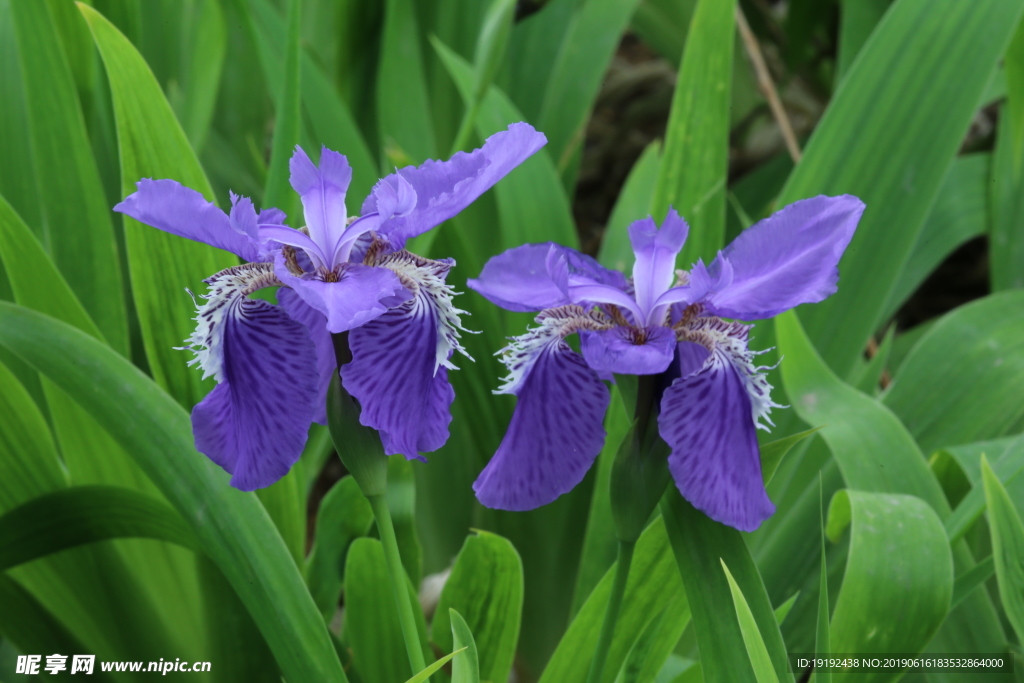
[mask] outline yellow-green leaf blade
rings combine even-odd
[[[1024,525],[1007,492],[983,456],[982,461],[982,474],[990,524],[996,575],[1000,594],[1007,617],[1017,634],[1018,640],[1024,638]]]
[[[140,323],[146,354],[153,377],[183,405],[191,408],[211,388],[174,348],[187,338],[194,326],[194,305],[182,288],[199,288],[203,279],[238,262],[234,256],[208,246],[165,233],[125,217],[125,234],[133,296]],[[90,6],[78,5],[88,24],[105,65],[113,102],[118,137],[123,195],[131,193],[140,178],[171,178],[213,200],[213,195],[207,179],[183,131],[149,67],[135,48],[117,28]]]
[[[15,2],[11,3],[23,73],[33,154],[41,188],[44,233],[55,262],[112,347],[124,354],[128,354],[128,325],[118,256],[111,217],[90,143],[72,74],[46,2]]]
[[[766,647],[758,629],[757,624],[742,591],[736,582],[723,559],[721,564],[727,578],[737,618],[739,623],[743,641],[758,683],[778,683],[778,679],[772,666],[772,662]]]
[[[677,261],[684,268],[701,257],[708,263],[723,245],[725,225],[725,195],[728,161],[729,110],[732,74],[735,0],[701,0],[691,21],[669,119],[665,145],[650,213],[660,222],[671,204],[690,225],[689,237]]]

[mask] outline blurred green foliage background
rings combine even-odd
[[[549,144],[458,217],[410,245],[419,254],[457,259],[452,278],[460,292],[490,256],[525,242],[560,241],[629,272],[628,223],[673,205],[692,226],[681,264],[711,257],[738,232],[783,205],[817,194],[855,194],[869,207],[843,262],[838,295],[756,327],[754,345],[783,364],[769,376],[783,404],[771,442],[822,426],[820,432],[763,449],[782,458],[768,488],[779,512],[757,532],[746,536],[706,520],[671,492],[640,542],[606,675],[607,682],[807,680],[786,668],[786,652],[842,652],[1015,652],[1018,674],[911,673],[904,681],[1023,680],[1024,574],[1024,210],[1024,0],[287,0],[0,0],[0,570],[0,681],[15,680],[14,661],[22,653],[94,653],[104,660],[209,659],[209,681],[402,681],[410,676],[369,512],[319,427],[291,475],[255,495],[228,489],[225,474],[193,450],[187,412],[211,387],[175,348],[192,330],[193,303],[183,289],[234,263],[233,256],[157,232],[109,210],[143,177],[174,178],[227,207],[229,190],[298,216],[298,202],[285,183],[287,156],[297,142],[316,156],[321,144],[344,153],[354,169],[350,211],[390,169],[469,149],[512,122],[526,120],[547,135]],[[607,598],[616,546],[606,494],[611,459],[630,424],[617,391],[609,412],[606,450],[582,486],[547,507],[526,513],[493,512],[474,502],[471,484],[499,443],[515,403],[490,393],[504,372],[492,354],[530,322],[467,292],[456,303],[471,313],[466,347],[476,360],[451,375],[457,394],[450,442],[423,464],[392,458],[389,494],[407,571],[424,604],[423,638],[432,660],[465,641],[449,608],[464,616],[479,656],[479,680],[583,682]],[[892,671],[863,680],[896,680]]]

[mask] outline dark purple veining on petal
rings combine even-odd
[[[360,423],[379,430],[387,455],[402,454],[411,459],[426,460],[419,453],[435,451],[449,439],[448,426],[451,420],[450,406],[455,396],[448,379],[447,368],[436,364],[437,334],[437,321],[422,295],[388,311],[380,317],[351,331],[349,339],[353,360],[340,369],[345,390],[359,401],[361,408]]]
[[[305,325],[315,348],[318,381],[317,396],[314,402],[315,412],[314,421],[320,424],[326,425],[326,407],[327,393],[332,376],[338,370],[331,336],[326,327],[326,317],[308,305],[291,288],[281,287],[276,294],[280,305],[292,319]]]
[[[659,431],[672,450],[668,465],[680,493],[697,508],[715,520],[744,531],[753,531],[774,512],[774,506],[768,498],[763,485],[759,453],[749,396],[742,380],[728,361],[718,358],[693,375],[677,380],[664,392],[659,419]]]
[[[229,303],[230,309],[222,319],[223,380],[192,411],[193,429],[197,448],[233,475],[231,485],[246,491],[268,486],[284,476],[301,455],[314,414],[317,389],[315,349],[305,326],[289,317],[281,308],[262,301],[239,296]]]
[[[542,350],[517,393],[519,398],[507,433],[496,453],[474,484],[477,497],[485,506],[508,510],[528,510],[551,502],[577,485],[589,469],[602,448],[605,435],[603,421],[609,400],[608,390],[592,369],[562,341],[556,339]]]

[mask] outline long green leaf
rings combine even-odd
[[[0,259],[3,263],[16,300],[21,305],[46,313],[80,329],[98,339],[104,339],[101,332],[72,290],[60,270],[46,253],[42,245],[5,198],[0,197]]]
[[[33,234],[4,199],[0,197],[0,259],[5,265],[15,300],[20,304],[55,317],[98,339],[102,339],[100,331]],[[148,494],[160,495],[130,456],[78,405],[44,377],[42,386],[53,427],[66,466],[74,484],[101,484],[123,486]],[[198,597],[192,559],[188,554],[167,546],[145,548],[117,543],[118,548],[133,567],[167,622],[175,625],[181,635],[190,640],[197,649],[201,638],[196,637]],[[166,585],[175,585],[178,593],[172,597],[166,589]]]
[[[168,637],[159,616],[151,611],[147,596],[139,594],[135,578],[124,566],[116,549],[101,545],[73,549],[9,571],[9,576],[17,582],[76,638],[86,644],[97,656],[115,658],[120,654],[134,652],[142,656],[168,646]],[[5,416],[0,429],[0,511],[6,511],[28,503],[35,498],[67,488],[67,478],[45,419],[24,388],[4,366],[0,364],[0,412]],[[24,628],[31,629],[33,624],[25,623]],[[45,623],[47,617],[35,615]]]
[[[953,595],[950,601],[950,606],[954,607],[960,603],[976,589],[990,579],[995,572],[995,562],[990,555],[957,577],[953,585]]]
[[[724,561],[722,560],[722,567],[727,578],[738,622],[749,659],[758,683],[779,683],[772,662],[753,615],[743,594]]]
[[[464,651],[462,656],[455,659],[452,664],[452,683],[480,683],[480,676],[477,647],[471,631],[467,623],[457,611],[450,609],[449,614],[452,630],[453,652]]]
[[[662,511],[680,575],[687,590],[693,617],[694,629],[700,651],[704,681],[709,683],[755,679],[751,661],[746,657],[736,655],[747,651],[741,628],[734,613],[724,612],[721,608],[732,600],[729,585],[720,563],[724,561],[732,570],[749,606],[765,644],[775,674],[780,681],[793,681],[793,675],[788,670],[786,651],[779,628],[761,578],[740,532],[713,521],[680,496],[671,486],[662,502]]]
[[[226,473],[194,450],[188,414],[169,396],[123,358],[85,334],[58,321],[20,307],[0,302],[0,342],[48,377],[89,412],[139,464],[193,528],[203,549],[224,573],[255,620],[286,677],[296,680],[339,681],[345,679],[324,625],[290,555],[256,497],[229,488]]]
[[[981,0],[967,4],[954,0],[897,0],[876,28],[841,83],[779,199],[779,207],[816,194],[854,194],[868,206],[840,267],[843,282],[836,295],[800,314],[806,328],[827,363],[845,377],[877,325],[977,107],[989,77],[1012,34],[1024,7],[1023,0]]]
[[[270,486],[257,491],[257,496],[278,529],[297,565],[301,567],[305,552],[306,534],[306,497],[300,472],[293,468],[281,479]]]
[[[1024,379],[1024,319],[1018,314],[1024,307],[1024,291],[1017,290],[994,294],[956,309],[939,320],[906,357],[882,400],[903,422],[925,452],[929,452],[938,448],[999,437],[1009,432],[1024,414],[1024,403],[1018,400]]]
[[[911,253],[886,306],[882,319],[889,319],[947,256],[964,243],[985,233],[989,228],[990,213],[989,204],[990,170],[992,155],[986,152],[958,157],[953,163]]]
[[[820,511],[821,522],[820,537],[821,554],[818,603],[817,608],[814,650],[816,657],[828,657],[832,651],[831,638],[827,556],[825,544],[825,526],[823,502],[822,499]],[[831,672],[827,669],[823,671],[816,671],[814,675],[814,683],[831,683]]]
[[[819,428],[813,428],[768,443],[760,447],[762,474],[765,485],[771,481],[782,460],[791,449],[805,439],[817,432]]]
[[[302,0],[289,0],[288,6],[283,87],[277,106],[270,162],[263,199],[264,206],[279,207],[289,215],[293,215],[298,204],[296,195],[289,184],[289,161],[299,140],[300,124],[300,31]]]
[[[782,604],[775,608],[774,612],[776,619],[780,626],[781,626],[790,612],[797,599],[800,597],[800,592],[795,593]]]
[[[391,513],[403,566],[413,586],[419,586],[422,579],[423,569],[423,549],[418,536],[416,513],[416,491],[413,464],[404,458],[388,458],[387,500]]]
[[[5,132],[0,138],[0,158],[22,162],[0,164],[0,193],[6,196],[40,239],[44,237],[39,183],[30,141],[29,122],[25,99],[25,91],[13,17],[10,10],[11,0],[0,0],[0,125]]]
[[[421,163],[428,158],[437,158],[437,148],[424,72],[416,8],[413,0],[386,0],[384,26],[381,41],[376,87],[378,119],[387,167]]]
[[[991,209],[989,228],[990,281],[994,291],[1024,287],[1024,221],[1021,217],[1024,212],[1024,202],[1021,198],[1024,185],[1024,141],[1014,138],[1020,136],[1019,122],[1015,122],[1013,107],[1024,109],[1024,103],[1017,103],[1023,97],[1018,87],[1007,92],[1007,101],[1002,108],[987,186],[990,190],[988,198]],[[1024,32],[1019,31],[1013,43],[1019,46],[1007,53],[1008,74],[1015,70],[1024,75]]]
[[[454,623],[449,624],[448,609],[457,610],[464,618],[474,636],[479,657],[480,676],[485,680],[506,681],[511,670],[519,635],[523,596],[522,563],[516,550],[505,538],[483,531],[468,536],[442,592],[432,627],[433,642],[443,651],[455,648],[452,638]]]
[[[838,83],[848,71],[855,58],[893,0],[840,0],[841,16],[836,72],[836,80]]]
[[[182,519],[164,503],[130,490],[106,486],[85,486],[59,490],[33,499],[3,514],[0,518],[0,571],[79,545],[117,538],[148,538],[172,542],[190,549],[197,549],[194,535]]]
[[[548,81],[537,126],[549,137],[549,153],[555,161],[559,171],[564,173],[583,140],[585,126],[609,64],[639,0],[586,0],[576,11],[559,48],[559,52]]]
[[[202,596],[202,610],[206,617],[207,651],[212,662],[215,658],[220,663],[216,671],[216,679],[231,683],[280,683],[282,674],[265,640],[232,586],[217,566],[204,555],[197,560]]]
[[[667,601],[678,601],[675,606],[679,612],[688,612],[684,590],[670,550],[664,523],[659,516],[644,532],[637,543],[615,633],[606,662],[603,683],[612,683],[636,640],[651,621],[657,618]],[[590,664],[589,658],[579,656],[581,652],[593,652],[599,637],[601,621],[612,585],[614,567],[607,572],[573,620],[540,678],[541,683],[581,683],[586,680]]]
[[[547,86],[561,46],[575,11],[581,0],[552,0],[545,5],[543,11],[516,23],[511,36],[506,64],[507,76],[501,85],[529,121],[538,121]]]
[[[672,64],[677,66],[681,61],[687,35],[687,29],[696,7],[697,0],[644,0],[637,9],[630,27],[639,34],[645,42]]]
[[[845,490],[836,494],[830,505],[826,532],[831,540],[838,541],[844,530],[852,524],[849,558],[830,626],[831,650],[840,653],[920,653],[946,618],[953,590],[953,564],[948,543],[939,517],[926,502],[912,496]],[[889,669],[863,675],[865,681],[895,681],[900,671]],[[902,615],[899,620],[892,619],[893,614]]]
[[[190,28],[191,34],[188,44],[191,49],[187,54],[187,66],[183,88],[183,108],[180,115],[183,127],[194,149],[203,150],[215,108],[227,45],[227,31],[224,14],[219,0],[199,0],[194,9]]]
[[[89,650],[90,645],[85,644],[68,631],[65,624],[16,582],[7,576],[0,574],[0,600],[5,607],[0,613],[0,633],[18,646],[21,652],[31,653],[54,652],[83,653]],[[96,667],[93,673],[98,681],[112,682],[113,678]],[[12,672],[14,668],[5,670],[5,675]]]
[[[475,127],[476,117],[483,99],[486,95],[505,56],[507,49],[516,7],[514,0],[493,0],[487,10],[477,37],[473,60],[474,72],[474,83],[472,102],[466,107],[452,146],[452,155],[464,149]],[[434,105],[438,107],[442,98],[435,96]]]
[[[610,500],[610,486],[612,467],[620,445],[632,425],[622,399],[619,384],[612,389],[612,395],[604,423],[606,434],[605,443],[596,463],[597,473],[588,515],[584,542],[574,590],[571,614],[575,615],[609,568],[615,563],[618,545]]]
[[[379,177],[379,165],[359,130],[351,112],[330,80],[307,52],[301,55],[301,90],[304,109],[310,123],[315,142],[346,155],[352,167],[353,174],[348,196],[359,202],[367,195]],[[266,80],[272,84],[282,82],[284,73],[283,64],[284,58],[285,26],[281,13],[267,0],[251,0],[243,8],[252,22],[254,39],[260,54]],[[349,208],[354,211],[357,205],[353,203]]]
[[[993,548],[993,556],[1001,600],[1007,617],[1016,632],[1019,641],[1024,638],[1024,525],[1007,492],[988,464],[987,460],[982,456],[981,467]]]
[[[263,192],[263,205],[278,207],[290,215],[294,214],[297,204],[295,194],[288,182],[288,162],[299,141],[300,112],[299,107],[300,78],[299,61],[299,27],[302,21],[302,0],[288,0],[288,31],[285,46],[285,80],[274,118],[273,131],[273,141],[270,153],[270,165],[266,177],[266,188]]]
[[[1017,436],[1003,442],[993,442],[974,444],[960,448],[952,448],[948,452],[954,455],[958,464],[969,479],[972,489],[963,498],[946,521],[947,533],[952,541],[962,538],[984,512],[986,505],[984,490],[982,483],[981,458],[991,456],[991,466],[1001,483],[1017,493],[1024,489],[1024,442],[1024,436]]]
[[[189,406],[201,397],[199,375],[182,364],[181,354],[173,349],[177,341],[185,338],[193,325],[194,305],[188,297],[180,295],[182,286],[197,286],[202,278],[238,260],[207,247],[188,243],[125,218],[126,244],[134,300],[150,370],[159,382],[164,381],[178,399]],[[108,71],[117,122],[123,195],[128,193],[141,176],[173,177],[211,196],[205,177],[153,75],[130,43],[92,9],[79,5]],[[107,434],[102,433],[67,396],[50,394],[49,401],[61,403],[53,412],[66,417],[54,422],[56,433],[77,483],[106,483],[133,486],[145,493],[155,492],[153,486]],[[172,548],[162,548],[159,554],[146,555],[137,548],[129,552],[164,612],[188,637],[198,642],[197,608],[199,601],[193,564],[188,557]],[[176,600],[157,584],[173,582],[182,587]],[[101,188],[95,187],[100,200],[103,196]],[[102,209],[109,220],[109,208]],[[108,338],[116,350],[119,346]]]
[[[353,664],[362,683],[388,683],[405,679],[412,675],[396,610],[383,550],[380,541],[370,538],[360,538],[352,543],[346,558],[345,575],[345,618],[342,635],[351,651]],[[413,600],[423,638],[426,642],[422,613],[419,613],[418,601]]]
[[[671,204],[690,225],[689,237],[677,261],[687,267],[699,258],[709,261],[722,246],[725,228],[725,193],[727,180],[730,88],[732,73],[735,0],[700,0],[691,22],[668,123],[665,146],[650,212],[660,222]]]
[[[454,651],[434,662],[406,681],[406,683],[423,683],[429,679],[431,675],[438,671],[446,664],[457,656],[464,653],[467,648],[464,648]]]
[[[910,494],[925,500],[943,516],[948,515],[949,507],[942,492],[913,439],[890,410],[845,384],[830,371],[804,334],[799,321],[793,313],[786,313],[774,319],[780,351],[787,358],[782,367],[782,374],[788,394],[798,415],[808,423],[826,425],[819,431],[830,447],[848,486],[859,490]]]
[[[192,407],[209,390],[210,384],[201,380],[199,374],[182,362],[181,354],[172,348],[188,336],[194,325],[194,307],[190,298],[182,292],[182,287],[198,287],[203,279],[238,262],[235,257],[210,247],[167,234],[123,217],[133,297],[138,316],[149,366],[155,380],[184,406]],[[119,146],[122,194],[126,195],[133,191],[138,180],[145,177],[174,179],[213,200],[212,190],[186,137],[150,69],[131,43],[106,19],[90,7],[80,4],[79,8],[87,21],[105,66],[113,100]]]
[[[827,425],[820,431],[830,449],[847,486],[862,491],[909,494],[925,500],[942,520],[950,515],[949,505],[942,490],[913,439],[894,414],[883,405],[841,382],[828,368],[810,343],[793,312],[777,316],[775,323],[780,352],[787,357],[781,372],[794,410],[804,421]],[[929,646],[931,652],[977,652],[996,651],[1004,637],[987,596],[979,591],[963,602],[946,622]],[[966,546],[961,543],[953,548],[957,572],[968,570],[974,563]]]
[[[495,188],[501,223],[501,247],[507,249],[528,242],[552,241],[574,247],[579,244],[568,201],[558,181],[558,175],[550,157],[543,148],[503,179]],[[511,123],[523,120],[522,116],[500,90],[492,86],[482,105],[477,121],[478,135],[483,138],[504,129]],[[433,44],[456,84],[465,103],[472,101],[473,69],[467,62],[437,40]]]
[[[343,636],[351,653],[353,666],[364,683],[388,683],[405,679],[412,675],[403,643],[402,633],[395,609],[395,604],[387,578],[387,569],[382,547],[376,539],[355,539],[347,555],[344,574],[345,590],[345,609]]]
[[[985,583],[995,572],[994,558],[989,556],[967,571],[956,577],[953,588],[951,600],[951,607],[955,607],[977,588]]]
[[[660,611],[659,615],[648,623],[643,632],[636,640],[618,672],[615,683],[638,683],[655,681],[677,645],[684,630],[690,620],[690,613],[684,596],[678,595],[670,599]]]
[[[633,222],[646,217],[649,213],[660,163],[660,142],[652,142],[647,146],[630,171],[609,218],[601,243],[598,259],[604,266],[627,274],[632,271],[634,256],[628,235],[627,227]]]
[[[925,322],[897,335],[893,343],[893,348],[890,355],[889,364],[890,371],[894,374],[898,372],[903,362],[916,345],[934,325],[938,321],[934,319],[933,320]]]
[[[1024,29],[1019,24],[1007,48],[1003,60],[1005,87],[1005,95],[1007,99],[1004,115],[1009,126],[1008,130],[1012,138],[1016,161],[1019,165],[1023,160],[1021,154],[1024,150],[1024,100],[1021,93],[1021,88],[1024,84]]]
[[[310,591],[325,621],[329,623],[337,610],[343,585],[345,557],[352,542],[357,538],[367,534],[373,522],[373,514],[368,502],[361,492],[354,478],[348,475],[331,488],[321,501],[317,516],[316,535],[307,562],[306,573]]]
[[[123,354],[128,354],[127,315],[113,226],[88,136],[74,81],[46,2],[15,2],[10,6],[15,23],[26,94],[33,155],[39,170],[43,196],[55,198],[41,203],[48,247],[56,263],[113,348]]]

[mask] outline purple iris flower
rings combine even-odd
[[[650,217],[633,223],[628,230],[636,258],[632,278],[603,267],[593,259],[556,243],[522,245],[491,259],[469,286],[499,306],[516,312],[539,311],[537,326],[512,341],[501,353],[510,373],[497,393],[513,393],[519,399],[507,433],[493,458],[473,485],[479,499],[487,507],[512,510],[531,509],[550,502],[580,482],[602,448],[609,393],[603,381],[617,374],[662,375],[666,386],[660,398],[659,433],[671,449],[669,469],[682,496],[713,519],[749,532],[775,511],[763,485],[756,428],[767,429],[772,402],[763,368],[753,363],[758,352],[748,349],[749,325],[727,319],[754,320],[771,317],[800,304],[822,301],[836,291],[839,260],[851,239],[865,205],[854,196],[818,197],[792,204],[746,230],[707,266],[700,261],[688,272],[675,270],[675,260],[687,237],[688,226],[671,208],[659,230]],[[578,332],[581,354],[574,352],[563,339]]]
[[[454,351],[465,352],[458,340],[462,326],[446,277],[455,261],[425,259],[404,249],[405,242],[454,216],[547,142],[543,135],[521,122],[488,138],[479,150],[399,170],[377,183],[357,218],[349,218],[345,199],[352,172],[344,155],[323,148],[318,168],[298,146],[290,162],[291,185],[301,197],[306,226],[297,230],[283,225],[286,215],[274,208],[257,213],[250,200],[232,195],[231,213],[227,215],[199,193],[172,180],[145,180],[114,209],[161,230],[233,252],[247,262],[206,278],[210,291],[198,307],[195,331],[187,342],[205,376],[214,376],[219,384],[191,411],[196,448],[233,475],[231,485],[244,491],[268,486],[286,474],[302,453],[311,422],[326,423],[326,392],[337,366],[331,334],[347,332],[352,360],[340,368],[342,385],[361,404],[360,422],[379,431],[386,453],[424,459],[419,453],[436,450],[446,442],[454,393],[446,377]],[[278,285],[277,305],[249,297],[255,290]]]

